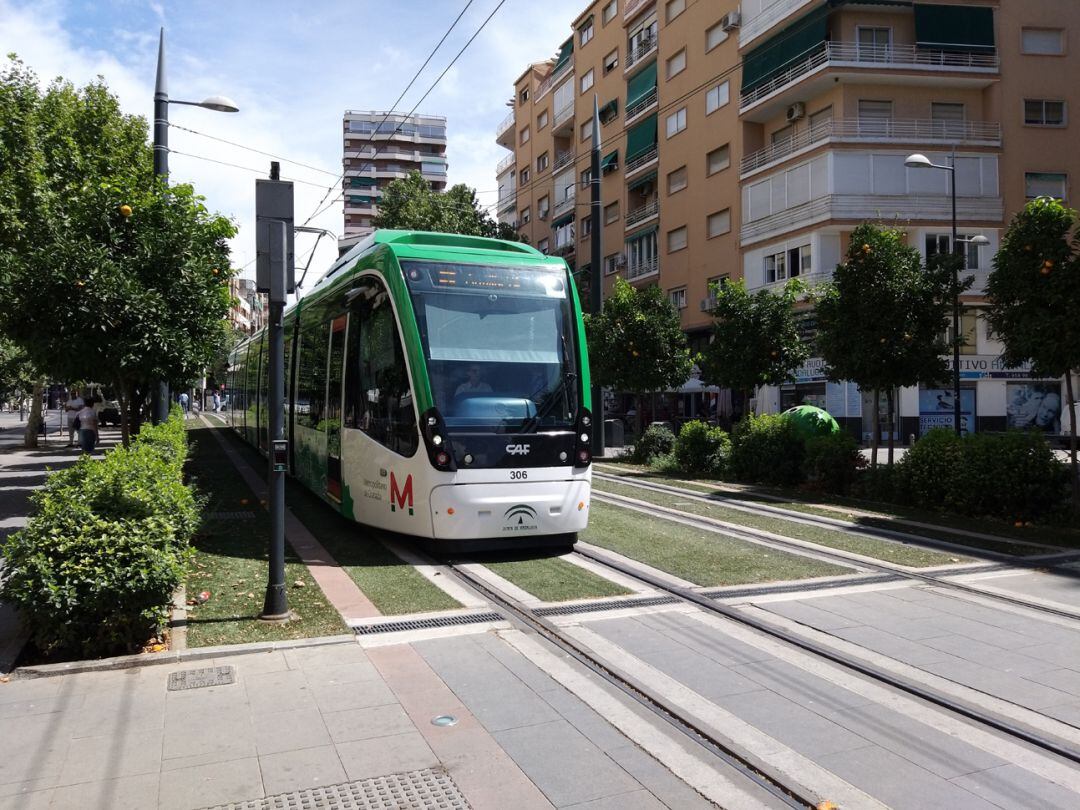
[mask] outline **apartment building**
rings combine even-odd
[[[515,82],[514,111],[498,128],[497,141],[512,151],[499,165],[500,215],[518,226],[539,248],[564,255],[579,268],[589,262],[591,234],[602,228],[605,287],[618,275],[636,284],[660,284],[679,308],[692,344],[709,340],[709,282],[742,277],[750,289],[776,289],[795,276],[811,284],[829,279],[855,226],[867,220],[899,225],[923,255],[951,249],[951,177],[955,173],[959,238],[986,237],[987,246],[966,243],[963,251],[976,282],[963,299],[962,404],[967,430],[998,430],[1038,422],[1056,433],[1068,428],[1059,381],[1032,379],[1029,370],[1001,368],[1000,350],[979,316],[987,275],[1007,221],[1034,195],[1070,196],[1069,177],[1080,177],[1080,161],[1068,112],[1078,95],[1080,4],[1071,0],[939,0],[710,0],[597,0],[572,21],[572,35],[548,62],[531,65]],[[872,420],[870,400],[852,384],[826,382],[822,360],[814,357],[786,385],[758,391],[757,410],[774,411],[804,402],[827,408],[855,433],[867,438]],[[894,432],[902,439],[952,421],[952,387],[900,390]],[[604,223],[592,223],[588,215],[588,154],[594,93],[602,112]],[[905,159],[916,152],[956,171],[905,167]],[[813,312],[802,313],[806,341],[814,343]]]
[[[266,295],[256,292],[256,285],[254,280],[235,277],[229,281],[231,303],[228,318],[230,325],[246,334],[254,333],[263,326],[266,309]]]
[[[347,110],[343,117],[343,169],[344,226],[339,244],[340,251],[349,248],[373,231],[372,221],[378,210],[379,200],[385,187],[395,179],[404,178],[411,171],[420,171],[435,190],[445,190],[448,167],[446,152],[446,118],[441,116],[409,115],[393,112]]]

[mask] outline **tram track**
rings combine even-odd
[[[798,541],[769,532],[724,521],[598,489],[594,484],[593,498],[601,502],[628,508],[663,519],[675,520],[686,525],[803,555],[828,560],[837,564],[900,577],[947,590],[980,597],[1080,623],[1080,613],[1006,594],[996,590],[983,588],[946,578],[962,573],[982,573],[1003,566],[1034,569],[1054,568],[1069,576],[1080,576],[1077,572],[1051,565],[1045,558],[1019,558],[990,552],[986,554],[996,566],[934,574],[924,573],[910,567],[873,559],[865,555],[839,551],[827,546],[803,540]],[[718,500],[689,490],[646,482],[629,482],[614,476],[595,474],[594,478],[708,504],[716,504]],[[807,524],[835,530],[836,526],[829,518],[819,522],[813,517],[797,513]],[[904,542],[916,542],[914,536]],[[853,533],[869,533],[849,530]]]

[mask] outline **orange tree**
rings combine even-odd
[[[1075,233],[1077,213],[1052,198],[1041,197],[1031,201],[1010,223],[994,261],[986,290],[990,305],[986,315],[991,332],[1004,343],[1004,363],[1013,367],[1030,361],[1033,375],[1053,378],[1064,377],[1070,426],[1070,447],[1074,508],[1080,513],[1080,474],[1077,457],[1076,395],[1072,379],[1080,370],[1080,318],[1075,311],[1080,298],[1080,240]]]

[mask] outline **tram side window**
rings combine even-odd
[[[286,436],[288,435],[288,422],[290,407],[292,390],[291,381],[291,367],[290,363],[292,354],[293,344],[292,336],[293,332],[292,324],[285,326],[283,366],[284,371],[283,390],[283,410],[284,420],[283,425]]]
[[[360,428],[375,440],[403,456],[412,456],[416,451],[419,439],[412,393],[403,351],[389,297],[381,283],[376,282],[377,292],[359,305],[359,345],[355,360],[359,373],[358,389],[349,393],[359,394],[359,402],[352,405],[351,412],[358,415]]]
[[[326,429],[322,422],[325,403],[325,393],[328,345],[330,322],[319,319],[302,327],[298,360],[296,407],[296,423],[319,430]]]
[[[259,345],[253,343],[248,347],[245,381],[245,391],[244,408],[246,412],[246,426],[251,429],[256,428],[256,407],[258,391]]]

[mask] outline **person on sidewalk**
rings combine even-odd
[[[178,400],[184,414],[185,418],[189,415],[189,400],[187,392],[181,392],[179,395]]]
[[[94,452],[98,439],[98,416],[93,406],[94,401],[91,397],[77,414],[79,425],[79,440],[82,451],[87,453]]]
[[[69,437],[68,447],[74,446],[75,433],[78,428],[76,422],[78,418],[78,413],[85,407],[85,402],[76,389],[72,389],[70,396],[64,406],[64,410],[65,422]]]

